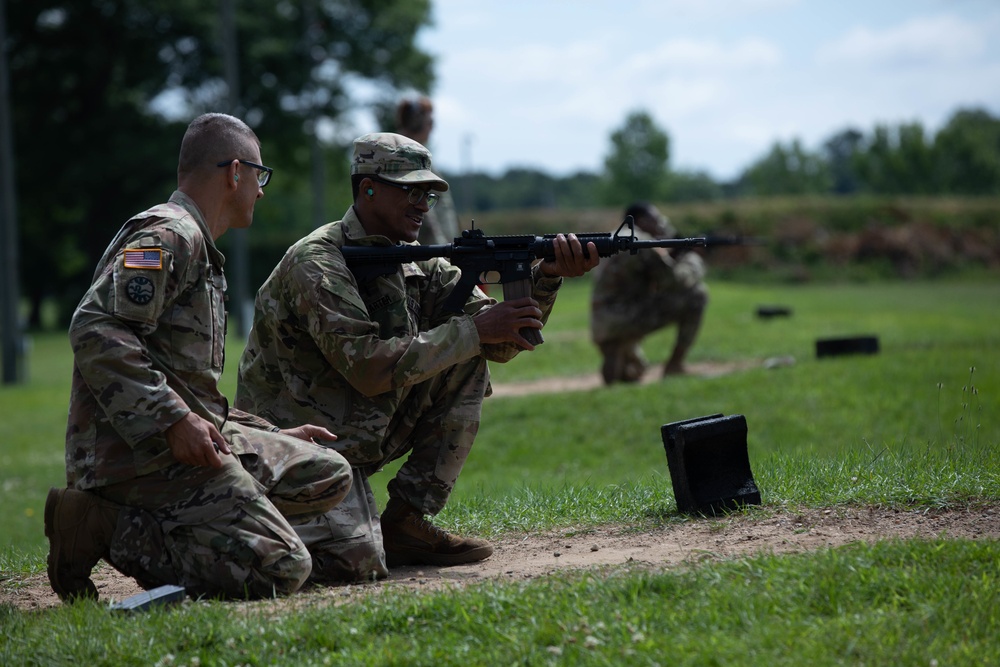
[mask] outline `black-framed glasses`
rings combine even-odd
[[[403,190],[408,193],[408,200],[410,204],[417,205],[426,199],[426,205],[429,210],[433,209],[441,195],[410,185],[405,185],[378,178],[377,181]]]
[[[249,166],[258,170],[257,177],[258,186],[261,188],[265,187],[268,183],[273,172],[272,168],[241,159],[236,159],[240,163]],[[227,160],[217,164],[218,167],[226,167],[230,165],[233,160]]]

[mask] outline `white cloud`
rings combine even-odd
[[[632,8],[638,10],[643,16],[674,20],[697,21],[711,21],[740,19],[790,9],[802,4],[799,0],[644,0],[633,4]],[[622,3],[627,7],[629,3]]]
[[[467,79],[499,85],[511,84],[522,85],[555,85],[563,87],[585,83],[590,79],[588,72],[602,71],[608,59],[607,52],[599,41],[579,41],[559,45],[539,43],[506,44],[493,48],[484,47],[466,50],[449,62],[450,74],[458,79]]]
[[[782,59],[780,49],[766,40],[755,38],[748,38],[729,43],[713,39],[704,40],[684,39],[671,40],[640,56],[641,59],[671,67],[684,68],[695,73],[710,71],[734,71],[772,67],[780,63]]]
[[[709,170],[715,177],[732,177],[766,152],[774,142],[798,138],[811,147],[849,125],[868,132],[876,123],[923,122],[928,131],[936,129],[959,107],[981,106],[1000,114],[1000,39],[1000,11],[978,2],[943,0],[841,0],[833,3],[790,0],[644,0],[434,0],[440,28],[426,35],[425,48],[439,54],[439,85],[434,91],[436,127],[431,143],[437,160],[454,170],[469,146],[475,166],[497,173],[513,165],[534,165],[554,173],[600,168],[611,134],[632,110],[645,109],[672,136],[674,166]]]
[[[854,28],[841,38],[819,49],[817,56],[819,64],[837,64],[898,65],[919,66],[943,63],[954,64],[971,60],[984,53],[988,42],[984,26],[953,16],[918,17],[894,27],[878,31],[862,26]]]

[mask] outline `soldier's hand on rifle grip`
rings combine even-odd
[[[527,350],[533,350],[535,346],[523,337],[519,330],[525,328],[542,329],[542,312],[537,302],[531,296],[502,302],[478,312],[473,319],[482,344],[503,343],[512,342]]]
[[[583,248],[579,240],[575,234],[564,235],[560,233],[553,240],[555,260],[544,260],[540,266],[542,272],[549,276],[570,277],[576,277],[581,276],[598,265],[600,260],[596,246],[593,242],[588,243],[586,257],[584,257]]]
[[[231,454],[230,447],[214,424],[202,418],[193,412],[189,412],[184,418],[174,424],[165,431],[167,443],[174,457],[178,462],[194,466],[205,466],[220,468],[223,464],[220,454]]]

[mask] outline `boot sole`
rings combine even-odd
[[[434,553],[422,550],[403,548],[392,551],[386,550],[386,559],[389,568],[411,565],[452,566],[481,561],[492,555],[493,551],[492,546],[487,545],[459,553],[449,554]]]

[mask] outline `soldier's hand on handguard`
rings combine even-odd
[[[189,412],[184,418],[174,424],[165,431],[166,440],[174,457],[178,462],[194,466],[205,466],[220,468],[223,464],[220,454],[231,454],[230,447],[214,424],[202,418],[193,412]]]
[[[537,302],[531,296],[501,302],[477,312],[473,320],[482,344],[489,344],[513,342],[530,351],[535,348],[519,333],[523,327],[541,329],[543,325],[541,320],[542,312]]]
[[[306,441],[317,442],[321,440],[332,441],[337,440],[337,436],[325,428],[315,425],[307,424],[293,428],[283,429],[279,432]]]
[[[595,243],[589,242],[587,249],[588,257],[584,258],[582,245],[575,234],[564,235],[559,233],[552,242],[556,259],[543,260],[540,265],[542,272],[549,276],[574,277],[581,276],[598,265],[600,260]]]

